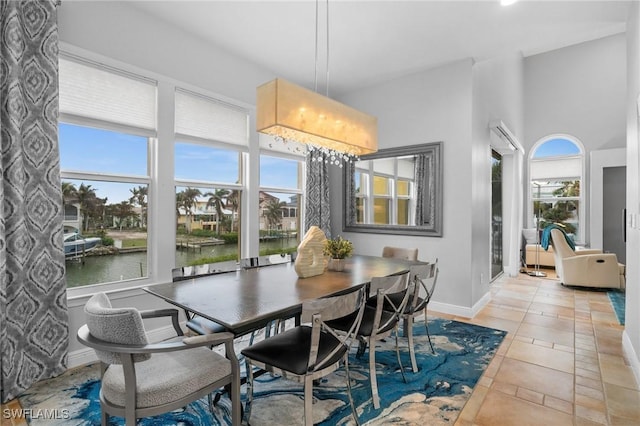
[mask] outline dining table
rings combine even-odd
[[[263,327],[273,320],[296,317],[300,313],[303,301],[344,293],[356,287],[367,286],[373,277],[406,273],[411,266],[423,262],[373,256],[355,255],[345,260],[344,269],[340,271],[325,270],[322,274],[304,278],[298,277],[293,263],[289,262],[254,268],[240,268],[234,271],[212,274],[174,282],[151,285],[143,289],[147,292],[158,297],[190,314],[198,315],[217,323],[236,336],[243,335]]]

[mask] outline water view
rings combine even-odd
[[[78,260],[66,260],[66,271],[67,287],[76,287],[93,284],[118,281],[143,277],[147,275],[147,252],[136,252],[116,255],[92,256],[85,256],[84,261]],[[236,253],[238,247],[234,244],[228,245],[219,245],[204,247],[200,250],[176,250],[176,266],[184,266],[204,257],[222,256]],[[267,240],[260,243],[260,250],[277,250],[298,245],[296,238]]]

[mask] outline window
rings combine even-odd
[[[243,153],[248,143],[248,115],[246,111],[223,102],[177,88],[175,93],[176,111],[176,139],[174,146],[176,229],[176,242],[175,263],[177,267],[239,260],[241,256],[240,237],[241,201],[244,188],[241,176]]]
[[[576,242],[584,242],[584,199],[582,186],[584,165],[584,151],[580,142],[576,139],[567,135],[553,135],[539,141],[533,148],[529,162],[530,178],[530,226],[543,229],[549,224],[558,223],[563,225],[567,233],[572,235]]]
[[[96,62],[65,53],[60,56],[60,114],[59,131],[62,191],[64,195],[64,246],[67,251],[66,276],[71,296],[92,293],[94,285],[104,285],[109,290],[124,289],[170,279],[172,267],[216,261],[240,258],[242,221],[242,200],[249,190],[242,176],[248,160],[248,113],[245,108],[177,87],[174,83],[159,76],[157,80],[127,70],[109,66],[110,60],[101,58]],[[175,127],[171,128],[168,120],[158,123],[158,109],[175,114]],[[158,87],[166,94],[174,91],[175,97],[157,97]]]
[[[357,161],[354,175],[356,202],[356,224],[370,223],[384,225],[407,225],[414,222],[415,209],[414,168],[414,157],[399,157]]]
[[[260,238],[259,249],[260,255],[264,255],[295,251],[300,241],[302,194],[302,180],[303,160],[280,157],[274,152],[267,154],[261,154],[260,159],[259,225]]]
[[[147,232],[150,174],[149,153],[155,141],[156,113],[156,82],[130,73],[62,55],[60,59],[60,108],[59,139],[62,189],[64,202],[64,244],[66,259],[66,278],[68,287],[76,287],[148,277]],[[105,256],[90,256],[98,252]]]

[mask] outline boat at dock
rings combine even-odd
[[[101,245],[101,238],[97,237],[84,237],[80,234],[76,232],[64,234],[64,249],[66,257],[72,257],[81,256]]]

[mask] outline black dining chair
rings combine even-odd
[[[254,378],[254,368],[278,374],[287,379],[304,383],[304,424],[308,426],[313,425],[312,406],[314,381],[326,376],[339,368],[342,363],[345,367],[348,396],[355,422],[359,423],[351,393],[348,358],[352,340],[360,326],[365,306],[365,288],[361,287],[342,295],[312,300],[303,302],[300,325],[267,338],[240,351],[245,358],[247,375],[247,394],[245,408],[245,418],[248,425],[250,420],[255,385]],[[332,320],[344,325],[344,332],[338,332],[330,324]]]
[[[369,368],[371,392],[374,408],[378,409],[380,405],[377,382],[375,353],[377,342],[389,337],[395,329],[396,354],[403,380],[406,382],[399,351],[397,330],[400,317],[404,311],[410,296],[408,284],[409,272],[403,274],[386,277],[375,277],[371,279],[369,290],[370,297],[367,301],[360,326],[356,334],[359,344],[358,355],[362,355],[368,346],[369,350]],[[339,330],[347,331],[349,322],[329,321],[330,325]],[[387,304],[387,309],[383,308]]]
[[[403,335],[408,338],[408,343],[413,373],[418,372],[418,368],[415,355],[414,337],[413,333],[414,317],[424,313],[424,320],[425,328],[428,340],[432,353],[435,354],[435,350],[430,335],[428,325],[427,308],[434,292],[439,272],[438,265],[438,259],[433,263],[422,265],[415,265],[410,268],[410,277],[411,295],[404,312],[401,316],[403,323]]]

